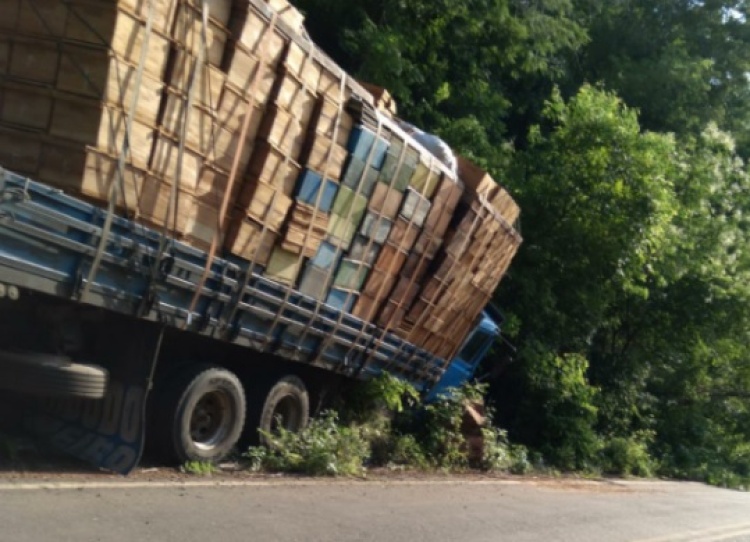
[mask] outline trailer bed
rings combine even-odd
[[[23,289],[96,306],[122,314],[197,333],[222,341],[319,367],[351,377],[364,378],[386,370],[410,381],[419,389],[426,390],[442,376],[446,364],[443,360],[384,330],[264,277],[246,261],[236,258],[212,257],[206,281],[201,280],[210,257],[207,253],[167,237],[161,232],[115,215],[105,243],[101,243],[107,211],[45,185],[0,168],[0,283],[11,284]],[[91,268],[99,250],[101,263],[92,275]]]

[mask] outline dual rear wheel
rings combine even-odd
[[[261,406],[248,410],[245,390],[239,378],[229,370],[215,366],[197,365],[186,369],[166,383],[156,400],[152,421],[153,430],[151,434],[152,446],[164,459],[181,463],[189,461],[220,461],[230,455],[240,439],[246,424],[252,424],[260,429],[261,441],[267,445],[268,441],[261,435],[276,431],[280,425],[291,431],[297,431],[305,427],[309,419],[309,397],[303,381],[295,376],[286,376],[276,381],[267,389],[257,391],[265,395]],[[251,402],[257,405],[261,402],[257,400]]]

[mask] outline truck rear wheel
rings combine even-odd
[[[153,443],[158,447],[157,451],[166,459],[183,463],[187,461],[219,461],[227,456],[237,443],[244,427],[246,403],[243,387],[236,375],[225,369],[204,365],[190,368],[168,384],[163,396],[156,403],[154,438],[161,442]]]
[[[297,432],[304,428],[309,420],[309,396],[305,386],[301,379],[290,375],[282,378],[275,383],[266,396],[261,412],[259,427],[261,431],[260,439],[263,444],[270,445],[269,439],[264,434],[272,434],[282,427],[288,431]]]

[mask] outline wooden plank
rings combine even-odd
[[[220,66],[222,62],[226,45],[230,35],[229,30],[211,18],[204,30],[201,11],[192,5],[185,3],[180,3],[177,7],[174,25],[171,36],[182,46],[194,55],[198,55],[201,49],[205,47],[205,58],[207,62],[215,66]]]
[[[149,168],[157,177],[171,183],[177,181],[182,189],[194,192],[205,160],[203,156],[185,147],[181,156],[178,141],[164,133],[159,133],[156,137],[154,149]],[[181,161],[181,173],[179,179],[176,177],[178,165]]]
[[[270,34],[266,32],[270,22],[257,11],[252,4],[248,4],[248,9],[232,18],[228,25],[234,38],[248,50],[260,58],[263,52],[265,52],[261,61],[275,67],[279,64],[283,57],[287,41],[282,35],[278,28]]]
[[[204,3],[208,9],[209,18],[223,26],[227,26],[230,20],[233,4],[233,0],[183,0],[197,10],[201,10]]]
[[[143,187],[138,199],[137,209],[139,221],[161,230],[166,226],[168,231],[180,236],[186,231],[187,225],[188,210],[192,203],[193,196],[187,192],[179,189],[175,190],[172,185],[151,175],[146,175],[143,180]],[[174,207],[170,207],[170,203],[174,195]]]
[[[376,214],[369,210],[365,215],[359,232],[368,239],[373,239],[377,244],[384,244],[388,237],[393,224],[391,220]]]
[[[47,88],[33,85],[0,80],[3,96],[0,105],[0,121],[6,124],[15,125],[19,127],[48,132],[54,103],[54,93]]]
[[[380,300],[387,299],[391,291],[398,280],[398,275],[395,273],[390,273],[385,269],[376,266],[371,269],[366,282],[362,291],[366,295],[375,300]]]
[[[274,232],[280,232],[292,205],[293,200],[276,188],[261,181],[257,181],[243,188],[241,197],[237,205],[250,217],[265,225]]]
[[[409,222],[401,216],[399,216],[390,231],[388,239],[388,243],[399,248],[403,251],[410,251],[414,246],[421,231],[419,227],[414,224]]]
[[[121,58],[135,65],[140,62],[146,35],[146,25],[143,20],[126,11],[118,10],[116,4],[106,3],[96,0],[70,0],[64,35],[66,39],[89,44],[105,52],[110,49]],[[163,77],[167,64],[167,60],[170,48],[170,41],[166,35],[152,29],[148,39],[148,52],[144,66],[145,71],[159,79]]]
[[[291,196],[294,192],[301,170],[300,166],[281,151],[265,141],[257,141],[246,178],[246,182],[251,182],[259,180],[274,186],[287,196]]]
[[[149,125],[156,125],[157,118],[162,97],[163,83],[145,72],[138,81],[137,70],[134,66],[110,54],[102,56],[101,52],[90,48],[64,44],[57,87],[61,90],[93,98],[130,111],[136,86],[140,82],[137,106],[133,110],[136,118]],[[83,66],[84,72],[80,71]]]
[[[388,91],[388,90],[383,87],[362,81],[358,81],[359,84],[372,95],[374,104],[377,109],[389,116],[392,117],[397,115],[397,105],[395,100]]]
[[[395,219],[401,206],[404,195],[381,182],[377,182],[374,190],[369,202],[369,209],[374,212],[391,220]]]
[[[353,240],[358,228],[358,223],[353,216],[347,217],[343,217],[335,213],[330,216],[326,239],[343,249],[348,250]]]
[[[306,134],[304,126],[294,117],[286,111],[278,107],[270,106],[267,111],[260,126],[259,137],[266,141],[277,148],[283,153],[289,155],[291,159],[298,160],[300,154],[303,146]]]
[[[271,252],[278,237],[277,234],[266,229],[261,225],[251,219],[240,217],[231,222],[225,244],[226,249],[231,253],[246,260],[251,261],[263,266],[267,265]]]
[[[249,163],[253,150],[253,144],[256,134],[253,126],[248,130],[246,139],[241,140],[241,131],[231,132],[218,125],[215,129],[212,135],[212,141],[206,158],[208,162],[217,167],[229,171],[232,169],[235,156],[239,152],[238,175],[242,176],[246,170]]]
[[[299,33],[303,32],[304,15],[293,6],[286,0],[266,0],[270,7],[279,14],[279,18],[284,21],[295,31]]]
[[[380,244],[373,242],[369,239],[361,235],[356,235],[354,239],[348,255],[351,259],[363,261],[369,266],[374,265],[381,248]]]
[[[21,130],[16,127],[9,127],[0,125],[0,165],[18,173],[33,176],[37,176],[41,159],[42,144],[44,136],[40,132]]]
[[[9,11],[15,8],[16,12],[15,27],[11,27],[17,32],[22,34],[52,37],[63,37],[69,10],[65,3],[59,0],[13,0],[2,2],[6,4],[15,4]],[[6,16],[13,16],[9,12]]]
[[[312,262],[308,262],[305,267],[301,275],[300,283],[298,288],[300,292],[313,298],[321,301],[326,298],[330,290],[331,274],[330,270],[315,266]]]
[[[338,269],[335,274],[334,285],[340,288],[360,292],[371,268],[363,262],[346,258],[341,261]]]
[[[153,10],[153,28],[160,32],[167,34],[171,32],[176,8],[180,0],[118,0],[118,4],[122,7],[134,13],[143,20],[147,19],[151,10]]]
[[[232,209],[228,209],[224,217],[224,221],[220,223],[220,203],[210,196],[198,197],[190,197],[190,203],[186,208],[185,226],[183,232],[183,240],[189,244],[201,250],[208,251],[215,237],[216,246],[221,247],[226,232],[224,226],[237,220],[233,217]]]
[[[205,156],[209,153],[213,140],[213,133],[218,128],[216,119],[209,110],[198,106],[193,106],[188,114],[187,109],[188,100],[185,96],[171,89],[167,89],[163,98],[163,109],[161,119],[161,128],[176,140],[183,139],[186,145],[198,153]]]
[[[460,156],[456,156],[458,169],[459,177],[464,183],[467,189],[470,193],[483,196],[490,199],[497,193],[499,186],[489,174],[465,158]]]
[[[301,81],[303,85],[315,93],[321,76],[322,66],[316,59],[316,51],[317,47],[311,43],[307,43],[305,48],[293,41],[291,41],[285,53],[283,64],[285,70]]]
[[[316,92],[327,100],[335,104],[345,104],[353,94],[352,87],[348,84],[344,86],[342,91],[341,80],[346,74],[341,70],[333,70],[326,66],[321,70],[321,75]]]
[[[430,201],[412,188],[408,188],[405,194],[402,206],[400,210],[400,215],[419,227],[422,227],[426,219],[431,206]]]
[[[355,316],[366,321],[372,321],[373,318],[377,313],[382,302],[381,300],[377,300],[370,296],[364,293],[361,293],[358,298],[356,303],[355,303],[351,312]]]
[[[122,110],[84,99],[72,99],[68,97],[59,96],[55,99],[50,128],[51,135],[97,148],[101,151],[113,155],[119,155],[125,147],[128,117]],[[127,149],[126,162],[143,169],[148,167],[156,133],[154,127],[133,119]]]
[[[377,323],[381,326],[390,329],[398,326],[402,322],[405,317],[407,312],[405,308],[397,302],[393,300],[388,300],[383,306],[377,319]]]
[[[326,99],[318,99],[318,106],[311,125],[311,129],[331,140],[335,139],[336,143],[342,147],[346,148],[353,125],[353,118],[345,109],[342,105],[336,104]]]
[[[38,180],[73,192],[79,189],[86,160],[86,150],[82,145],[57,138],[50,137],[43,140],[41,156],[38,173]]]
[[[295,222],[290,222],[287,226],[284,236],[280,242],[280,246],[286,250],[302,256],[306,258],[313,258],[325,237],[325,233],[315,230],[310,231],[306,225],[299,224]]]
[[[283,108],[293,116],[307,131],[317,106],[317,95],[303,84],[298,78],[282,69],[276,80],[276,86],[274,90],[274,101],[277,106]]]
[[[194,103],[207,107],[211,110],[216,109],[220,99],[227,80],[226,74],[219,69],[205,62],[198,64],[197,57],[178,47],[173,46],[170,51],[168,67],[165,79],[170,87],[186,96],[189,92],[194,70],[197,70],[195,86],[193,91]]]
[[[412,253],[408,257],[401,271],[401,275],[416,282],[420,282],[425,275],[432,261],[431,258],[416,253]]]
[[[423,255],[428,259],[434,259],[443,244],[443,240],[437,236],[428,229],[425,229],[420,235],[414,247],[414,252],[418,254]]]
[[[256,103],[263,105],[267,103],[272,92],[277,76],[276,71],[266,63],[261,63],[258,57],[240,43],[234,43],[227,46],[227,57],[225,62],[227,66],[227,85],[244,100],[250,100],[251,96],[255,97]],[[257,83],[255,80],[256,74],[260,70],[257,76]]]
[[[57,42],[52,40],[19,36],[14,36],[8,40],[11,45],[10,50],[9,66],[7,71],[10,76],[37,83],[49,85],[55,85],[60,65],[60,53]]]
[[[224,128],[232,132],[239,132],[242,128],[245,116],[250,114],[251,118],[248,127],[248,138],[255,138],[259,130],[265,112],[264,105],[261,101],[256,101],[251,110],[251,101],[249,97],[243,96],[228,86],[222,94],[216,114],[217,121]]]
[[[332,142],[330,138],[318,133],[313,133],[307,139],[307,144],[301,156],[301,163],[309,168],[322,173],[328,177],[340,181],[343,168],[348,154],[345,147]]]

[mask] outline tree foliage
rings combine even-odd
[[[750,5],[744,0],[534,0],[401,0],[299,0],[311,35],[356,77],[387,87],[399,102],[400,115],[445,138],[460,153],[478,162],[509,187],[521,206],[524,244],[497,294],[518,350],[517,362],[491,385],[500,420],[512,439],[528,445],[556,467],[640,474],[655,472],[734,485],[750,484],[750,222],[750,179],[744,158],[750,156]]]

